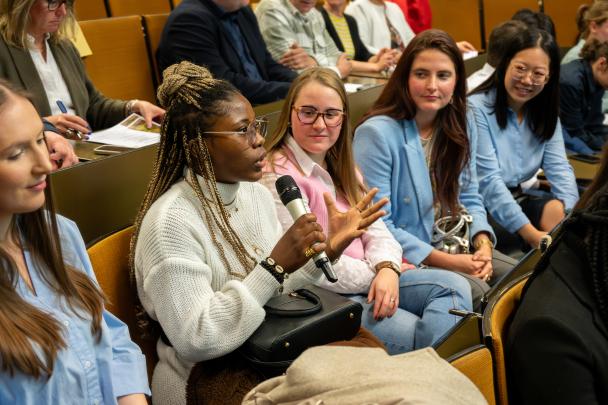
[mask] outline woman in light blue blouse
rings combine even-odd
[[[513,39],[498,65],[494,74],[468,98],[475,115],[479,136],[477,155],[477,166],[480,188],[487,209],[497,223],[511,233],[518,233],[531,247],[537,247],[545,234],[556,226],[564,217],[565,210],[571,209],[579,198],[574,174],[566,156],[561,126],[558,119],[559,99],[559,52],[553,37],[545,31],[529,28]],[[522,192],[520,184],[534,175],[541,167],[551,186],[551,193],[544,195],[530,195]]]
[[[51,164],[45,141],[42,122],[30,101],[10,88],[6,82],[0,81],[0,366],[0,404],[147,404],[145,394],[149,394],[144,355],[130,339],[126,325],[104,310],[102,293],[96,283],[83,241],[74,222],[54,214],[47,179]]]
[[[485,281],[490,281],[494,270],[501,273],[509,269],[510,265],[492,267],[494,234],[488,223],[478,187],[475,168],[475,155],[469,152],[476,149],[477,136],[471,123],[473,117],[466,114],[466,78],[462,59],[455,43],[444,31],[428,30],[416,36],[406,49],[387,85],[361,125],[356,130],[354,140],[355,157],[369,186],[379,188],[376,198],[389,197],[389,202],[384,208],[387,214],[384,218],[386,225],[403,248],[403,255],[414,265],[425,265],[460,272],[473,284],[474,304],[488,287]],[[431,242],[433,224],[439,217],[459,213],[462,205],[473,218],[470,230],[471,254],[450,254],[434,248]]]

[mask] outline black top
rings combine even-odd
[[[183,0],[171,13],[163,30],[157,53],[158,67],[163,70],[172,64],[185,60],[207,67],[215,77],[227,80],[237,87],[251,103],[258,104],[271,102],[284,98],[296,73],[274,61],[268,51],[261,35],[257,21],[250,7],[244,7],[233,13],[226,13],[210,0]],[[247,46],[249,52],[263,80],[252,78],[247,74],[233,40],[220,19],[234,16]]]
[[[608,328],[601,318],[594,301],[585,250],[581,240],[570,232],[559,241],[560,245],[550,259],[549,267],[531,281],[511,325],[505,347],[508,374],[509,402],[515,404],[608,404]]]
[[[345,14],[344,16],[346,20],[350,33],[355,51],[354,60],[358,61],[367,62],[373,55],[367,49],[360,38],[356,21],[352,16]],[[344,52],[344,47],[334,26],[330,19],[328,12],[322,7],[317,7],[323,16],[326,28],[334,42],[340,51]]]
[[[602,100],[605,90],[595,80],[589,62],[582,59],[577,59],[561,67],[560,78],[560,118],[562,125],[572,137],[579,138],[591,148],[596,150],[600,150],[608,133],[608,127],[603,125],[604,115],[602,111]]]

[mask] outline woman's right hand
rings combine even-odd
[[[72,129],[79,132],[83,134],[89,134],[91,131],[90,127],[87,121],[76,115],[64,113],[45,117],[44,118],[48,121],[54,125],[62,134],[66,134],[69,129]]]
[[[536,228],[532,224],[528,223],[518,230],[519,235],[534,249],[538,249],[542,238],[547,234],[547,232],[541,231]]]
[[[311,257],[306,257],[305,252],[309,247],[314,250],[315,254],[322,252],[326,249],[326,244],[324,243],[326,238],[322,228],[316,221],[316,215],[309,213],[298,218],[290,228],[285,233],[277,243],[269,256],[288,273],[292,273],[304,265]]]

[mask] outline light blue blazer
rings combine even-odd
[[[434,220],[433,195],[430,176],[415,120],[396,120],[386,116],[375,116],[366,121],[355,130],[354,149],[355,158],[369,187],[379,188],[376,198],[388,197],[389,202],[384,208],[387,213],[384,219],[387,226],[402,246],[404,257],[413,264],[418,265],[430,254],[433,248],[430,244]],[[482,231],[487,231],[495,242],[493,230],[487,221],[487,215],[478,189],[475,153],[471,153],[470,162],[460,177],[460,202],[473,217],[471,237]],[[467,122],[471,151],[477,150],[477,134],[472,115],[467,115]]]

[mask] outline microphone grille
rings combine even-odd
[[[276,190],[284,206],[295,199],[301,199],[302,197],[300,190],[292,176],[288,175],[284,175],[279,177],[275,183]]]

